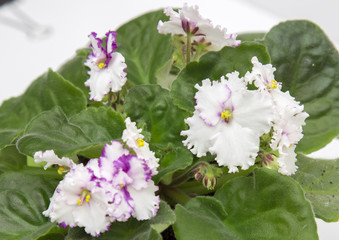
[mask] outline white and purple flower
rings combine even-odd
[[[257,91],[250,91],[246,89],[244,79],[238,77],[238,73],[227,74],[228,80],[221,78],[221,81],[212,81],[208,79],[202,81],[202,86],[196,85],[198,91],[195,96],[196,102],[196,106],[193,116],[185,120],[191,129],[182,132],[181,134],[188,137],[183,143],[195,154],[199,157],[204,156],[208,151],[216,155],[216,160],[218,164],[229,168],[229,172],[238,172],[238,165],[243,169],[247,169],[254,164],[259,148],[260,136],[267,132],[271,129],[273,116],[272,101],[265,95],[261,94]]]
[[[45,171],[48,168],[53,165],[57,165],[59,166],[58,173],[61,174],[66,171],[67,171],[75,165],[72,159],[64,157],[63,157],[60,159],[54,152],[54,150],[48,150],[44,152],[40,151],[39,151],[34,154],[35,163],[40,164],[38,163],[45,162],[46,162],[46,165],[44,167]]]
[[[142,139],[141,130],[137,129],[134,122],[133,124],[128,117],[126,121],[127,128],[124,133],[124,138],[127,144],[131,148],[125,148],[123,144],[116,140],[106,145],[102,151],[102,155],[97,159],[91,159],[85,167],[83,164],[75,164],[71,159],[65,158],[60,159],[55,154],[53,150],[36,152],[34,156],[37,163],[47,161],[45,168],[57,163],[60,167],[67,167],[68,172],[60,182],[55,191],[51,199],[49,207],[43,214],[51,219],[52,222],[57,222],[61,227],[74,226],[84,227],[86,232],[93,236],[97,236],[101,233],[107,231],[111,222],[118,221],[126,221],[132,216],[139,220],[145,220],[154,217],[159,209],[160,198],[154,194],[158,190],[151,178],[157,171],[158,161],[154,156],[154,153],[150,151],[146,142],[135,141],[129,142],[135,137]],[[136,154],[137,147],[146,147],[147,149]],[[133,133],[137,133],[134,137]]]
[[[131,122],[130,118],[129,117],[125,119],[126,128],[123,132],[122,137],[122,139],[127,145],[130,148],[136,153],[139,158],[144,159],[151,170],[152,172],[152,176],[158,173],[157,169],[159,165],[159,159],[155,157],[155,156],[154,152],[150,150],[149,145],[145,140],[144,142],[144,137],[141,133],[142,129],[138,129],[135,122]]]
[[[90,69],[89,73],[90,77],[84,84],[90,89],[90,100],[101,101],[105,95],[111,91],[116,92],[120,91],[127,80],[125,69],[128,67],[125,63],[125,59],[121,53],[113,51],[117,49],[116,38],[116,32],[110,30],[106,35],[106,45],[105,49],[102,45],[102,40],[99,38],[97,38],[97,34],[93,32],[89,36],[91,43],[92,53],[88,57],[85,63]]]
[[[152,172],[145,160],[135,155],[130,154],[129,150],[125,149],[120,141],[112,141],[111,144],[106,144],[102,152],[102,156],[98,160],[98,165],[100,173],[99,178],[102,177],[106,179],[114,189],[119,191],[123,197],[120,201],[125,203],[124,207],[128,210],[123,213],[124,220],[120,214],[116,215],[117,209],[120,205],[112,204],[109,209],[109,216],[113,219],[120,221],[126,221],[131,214],[132,216],[139,220],[144,220],[155,216],[159,207],[160,199],[154,194],[158,189],[151,180]]]
[[[181,10],[180,8],[179,13],[170,8],[163,9],[165,14],[170,17],[169,21],[165,22],[159,21],[158,25],[158,29],[159,33],[163,34],[182,35],[180,34],[186,35],[187,34],[191,35],[193,41],[209,43],[209,49],[215,51],[219,50],[225,46],[238,46],[241,44],[241,40],[236,40],[237,34],[227,34],[226,29],[219,26],[213,26],[210,20],[202,18],[198,10],[198,6],[188,6],[186,2]]]
[[[264,65],[258,61],[257,57],[252,58],[253,67],[251,72],[247,72],[245,76],[245,81],[250,84],[252,83],[257,87],[259,92],[268,96],[272,100],[274,112],[273,125],[273,134],[270,146],[274,151],[279,150],[278,162],[280,167],[279,172],[286,175],[291,175],[295,173],[297,169],[296,163],[295,145],[300,141],[303,136],[302,131],[302,126],[305,125],[305,120],[309,115],[305,112],[303,106],[291,96],[289,92],[283,92],[281,84],[275,80],[274,74],[275,68],[270,64]]]
[[[60,226],[65,227],[69,226],[73,227],[77,226],[84,227],[86,232],[93,236],[97,236],[108,229],[110,224],[109,218],[106,216],[107,212],[109,198],[105,191],[94,177],[91,169],[80,164],[72,166],[74,167],[65,175],[64,179],[60,182],[55,191],[50,203],[49,208],[42,213],[47,217],[50,217],[52,222],[57,222]]]

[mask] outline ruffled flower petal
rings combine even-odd
[[[84,167],[81,163],[70,170],[59,184],[51,200],[50,206],[44,213],[45,216],[49,216],[52,220],[64,226],[68,225],[85,227],[85,231],[93,236],[97,236],[102,232],[107,231],[110,224],[109,220],[106,216],[106,210],[108,207],[108,200],[104,189],[100,188],[93,179],[92,171],[88,168]]]
[[[144,141],[144,137],[141,133],[143,129],[138,129],[135,122],[131,122],[130,118],[129,117],[125,119],[126,129],[123,131],[122,140],[127,143],[128,147],[132,148],[139,158],[145,160],[147,165],[150,169],[152,172],[152,176],[158,173],[157,169],[159,165],[159,159],[155,157],[155,156],[154,152],[150,150],[149,145],[148,143]]]
[[[216,51],[220,49],[225,46],[238,46],[241,44],[241,40],[236,40],[237,34],[226,34],[226,28],[222,28],[219,26],[213,26],[210,20],[204,18],[199,14],[199,10],[198,6],[189,6],[185,3],[182,9],[180,9],[178,13],[171,8],[166,8],[164,11],[165,14],[170,17],[169,21],[165,22],[159,21],[157,29],[159,33],[164,34],[185,34],[187,33],[192,34],[192,38],[199,41],[202,39],[212,44],[209,46],[210,50]]]
[[[110,92],[111,79],[111,75],[112,73],[107,69],[105,69],[100,71],[92,70],[89,72],[90,78],[85,82],[85,86],[89,87],[90,91],[90,100],[98,101],[102,100],[104,96]]]
[[[126,63],[125,62],[125,58],[120,53],[116,52],[115,52],[111,54],[111,59],[107,69],[109,71],[111,79],[110,84],[111,90],[112,92],[116,92],[120,91],[126,82],[127,80],[126,76],[127,74],[125,71],[127,67]]]
[[[202,86],[197,85],[196,83],[195,87],[198,91],[195,96],[196,101],[196,105],[195,109],[199,111],[199,117],[204,120],[207,125],[214,126],[220,121],[221,112],[225,109],[227,100],[231,97],[231,92],[226,83],[221,83],[217,81],[213,81],[213,83],[208,79],[202,81]]]
[[[253,65],[252,72],[247,72],[245,76],[245,81],[251,84],[254,83],[254,84],[259,90],[260,91],[267,91],[276,90],[274,89],[280,90],[281,88],[281,84],[275,81],[274,75],[274,71],[277,69],[270,64],[268,64],[264,65],[260,63],[257,57],[252,57],[251,61]]]
[[[280,167],[278,171],[282,174],[290,176],[291,175],[295,174],[298,168],[295,163],[296,163],[297,159],[296,160],[295,146],[296,145],[289,147],[284,147],[282,150],[278,159],[278,162]]]
[[[229,172],[238,172],[238,165],[244,170],[248,169],[249,167],[253,165],[256,157],[259,150],[259,136],[249,128],[243,127],[234,121],[229,124],[220,124],[218,133],[212,139],[214,144],[208,149],[212,154],[216,154],[216,160],[220,166],[226,166],[229,168]]]
[[[272,100],[265,95],[255,91],[245,91],[238,94],[234,94],[232,97],[232,102],[234,107],[233,116],[233,120],[240,124],[241,126],[249,128],[259,136],[269,131],[272,125],[273,115]]]
[[[72,168],[75,164],[74,163],[71,159],[64,157],[63,157],[60,159],[54,152],[54,150],[48,150],[44,152],[43,151],[39,151],[34,154],[35,163],[47,162],[46,163],[46,165],[44,167],[45,170],[49,167],[55,164],[61,166]]]
[[[210,126],[205,123],[199,116],[199,112],[195,111],[192,117],[185,119],[185,123],[189,125],[189,129],[181,132],[181,135],[186,136],[187,136],[186,140],[183,141],[183,144],[188,147],[187,148],[191,150],[192,153],[197,155],[199,157],[205,156],[212,144],[211,138],[216,134],[218,133],[218,129],[215,127]]]
[[[153,181],[150,181],[147,187],[140,190],[137,190],[131,187],[128,188],[128,190],[135,203],[133,215],[136,219],[140,220],[144,220],[149,219],[155,216],[159,208],[160,200],[159,196],[156,196],[155,193],[158,189],[158,187],[154,185]]]

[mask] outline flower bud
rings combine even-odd
[[[202,180],[203,185],[209,190],[213,190],[215,187],[217,183],[217,177],[220,177],[223,173],[222,169],[209,164],[207,162],[203,162],[199,164],[199,165],[195,170],[194,168],[193,174],[194,178],[198,181],[200,181]]]
[[[203,181],[202,181],[204,186],[209,190],[213,190],[215,188],[217,181],[217,179],[215,175],[211,172],[207,172],[203,179]]]
[[[264,163],[263,166],[269,169],[276,170],[278,170],[280,167],[278,162],[277,159],[276,155],[273,153],[269,153],[265,155],[264,155],[262,159],[263,163]]]

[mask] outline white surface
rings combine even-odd
[[[123,23],[148,11],[170,6],[177,7],[182,6],[184,1],[174,0],[146,0],[142,1],[134,0],[113,1],[105,0],[96,1],[92,0],[21,0],[15,5],[41,25],[49,27],[51,33],[39,38],[31,38],[26,36],[24,32],[4,24],[4,19],[13,18],[13,14],[9,5],[0,8],[0,71],[1,75],[0,102],[10,97],[21,95],[31,82],[49,68],[56,70],[62,63],[73,56],[76,49],[80,48],[88,42],[88,34],[93,31],[101,35],[105,34],[108,30],[114,30]],[[332,20],[338,14],[330,15],[325,11],[338,11],[338,4],[334,1],[321,1],[322,12],[313,1],[307,0],[295,5],[295,1],[274,1],[226,0],[222,1],[190,0],[184,2],[199,5],[201,14],[215,23],[227,28],[228,32],[261,31],[266,31],[283,20],[294,18],[311,18],[313,21],[321,20],[320,26],[324,27],[330,36],[334,36],[336,43],[339,39],[335,30],[337,21]],[[339,223],[328,224],[318,220],[318,224],[320,240],[339,240]],[[332,153],[332,149],[320,153]],[[316,16],[314,20],[311,15]],[[338,148],[334,147],[337,153]]]

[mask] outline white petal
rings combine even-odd
[[[139,133],[143,132],[142,131],[142,129],[138,129],[135,122],[131,122],[130,118],[129,117],[125,119],[125,121],[126,129],[124,130],[122,135],[122,139],[130,148],[134,149],[138,148],[137,140],[139,139],[143,139],[145,137]]]
[[[45,170],[54,164],[56,164],[60,166],[65,166],[71,168],[76,164],[70,159],[65,157],[64,157],[60,159],[54,152],[53,150],[48,150],[44,152],[40,151],[35,153],[34,155],[35,163],[47,162],[46,163],[46,165],[44,167]]]
[[[91,198],[89,202],[85,203],[81,206],[77,206],[77,208],[73,210],[73,214],[76,224],[81,227],[85,227],[85,231],[93,236],[97,236],[101,233],[107,231],[110,224],[109,220],[106,216],[106,213],[108,205],[109,204],[102,200],[106,199],[104,195],[101,191],[100,193],[96,192],[97,193],[91,193]]]
[[[98,70],[93,69],[89,72],[90,78],[85,82],[85,86],[89,87],[90,91],[90,100],[99,101],[101,101],[106,94],[109,93],[110,89],[111,79],[111,74],[107,67],[105,68],[98,71]]]
[[[202,81],[202,86],[197,85],[194,87],[198,89],[198,91],[195,95],[196,102],[197,104],[195,108],[199,111],[199,116],[209,125],[214,126],[220,121],[221,117],[221,112],[225,109],[227,101],[231,95],[231,91],[227,86],[225,82],[213,81],[213,85],[209,79],[207,79]]]
[[[236,167],[239,166],[243,169],[247,169],[254,164],[255,159],[259,150],[259,139],[258,135],[249,128],[245,128],[241,126],[235,122],[228,123],[221,123],[219,127],[219,133],[213,137],[213,145],[209,149],[210,152],[216,154],[216,160],[220,166],[227,166],[230,170],[231,173],[237,171]]]
[[[171,35],[178,34],[185,34],[185,33],[181,25],[181,21],[180,20],[178,21],[169,21],[165,22],[159,21],[157,28],[158,32],[161,34],[173,34]]]
[[[233,121],[235,121],[244,127],[247,127],[260,136],[265,133],[269,131],[271,127],[273,118],[273,104],[270,98],[267,94],[263,94],[257,91],[250,91],[246,90],[246,91],[235,93],[237,94],[232,94],[232,102],[234,106]]]
[[[224,77],[221,77],[221,82],[225,82],[233,94],[233,92],[248,90],[246,84],[244,80],[244,78],[239,78],[239,72],[236,71],[231,73],[226,74],[226,77],[229,79],[227,80],[226,81]]]
[[[80,163],[70,170],[59,184],[51,200],[50,206],[43,214],[50,217],[52,222],[56,221],[63,226],[68,225],[72,227],[75,226],[88,226],[88,221],[91,228],[90,232],[92,235],[96,235],[100,232],[106,231],[107,229],[106,213],[102,212],[107,209],[108,199],[104,190],[99,187],[98,188],[96,183],[92,181],[92,171]],[[82,206],[79,206],[78,201],[83,190],[87,190],[91,197],[88,202],[84,201]],[[102,228],[102,226],[96,225],[93,226],[93,218],[98,223],[102,223],[102,221],[106,222],[105,228]],[[89,205],[93,208],[88,209]],[[99,205],[102,210],[98,209]],[[76,214],[80,214],[79,218]]]
[[[158,173],[157,169],[159,166],[159,159],[155,157],[155,153],[149,149],[149,144],[146,142],[144,142],[144,146],[135,148],[134,150],[136,153],[138,157],[138,158],[143,159],[145,160],[147,165],[150,169],[152,173],[152,176],[157,174]]]
[[[127,195],[123,192],[125,189],[124,187],[123,189],[116,192],[113,197],[112,203],[110,203],[107,212],[112,221],[119,221],[124,222],[128,220],[132,214],[134,210],[134,202],[127,191]]]
[[[102,149],[102,154],[98,161],[98,165],[100,169],[100,176],[103,177],[109,181],[113,179],[113,174],[114,174],[116,170],[113,163],[114,161],[119,159],[121,156],[130,154],[129,153],[128,149],[123,148],[123,144],[116,140],[115,140],[110,143],[112,144],[106,144],[103,150]]]
[[[151,177],[151,173],[144,160],[139,159],[136,157],[134,157],[130,159],[130,168],[128,172],[128,174],[133,180],[133,182],[128,186],[132,186],[134,189],[139,190],[143,188],[146,188],[148,184],[147,182]]]
[[[212,51],[218,51],[222,48],[226,46],[238,46],[242,43],[241,42],[240,40],[236,40],[237,34],[226,34],[227,30],[226,28],[222,28],[218,24],[215,28],[211,23],[207,25],[205,25],[199,24],[199,32],[203,33],[206,36],[204,37],[207,42],[211,42],[211,46],[209,46],[209,50]]]
[[[215,135],[217,133],[218,129],[215,127],[213,127],[206,125],[204,121],[198,116],[198,112],[196,111],[195,111],[193,116],[184,120],[189,125],[189,129],[181,132],[181,135],[186,136],[187,136],[187,139],[183,141],[183,144],[188,147],[187,148],[191,150],[191,152],[197,155],[198,157],[205,156],[208,149],[212,146],[211,137]]]
[[[109,72],[110,76],[110,83],[111,91],[113,92],[117,92],[121,90],[123,86],[126,82],[127,81],[126,74],[125,69],[126,71],[127,66],[125,62],[125,58],[119,52],[115,52],[111,54],[111,59],[108,66],[107,67],[107,71]]]
[[[160,201],[159,196],[156,196],[155,193],[158,189],[158,187],[154,185],[153,181],[152,180],[148,182],[148,187],[140,190],[137,190],[131,187],[128,187],[128,190],[135,204],[135,209],[133,213],[133,216],[138,220],[144,220],[149,219],[155,216],[159,208]]]
[[[271,81],[276,79],[274,77],[274,72],[276,69],[270,64],[263,65],[259,62],[257,57],[253,57],[251,61],[252,61],[253,65],[252,72],[245,75],[245,78],[247,82],[252,83],[252,81],[254,81],[254,85],[259,88],[258,89],[262,91],[266,91],[268,90],[267,86],[271,86]],[[277,83],[277,88],[274,90],[279,90],[281,87],[281,85]]]
[[[290,108],[286,108],[280,112],[277,118],[273,121],[275,122],[273,126],[274,131],[273,133],[271,145],[272,149],[277,150],[275,149],[280,149],[280,150],[284,147],[288,147],[296,144],[300,141],[303,136],[302,131],[302,127],[305,123],[305,118],[308,117],[308,114],[303,112],[299,113],[296,116]]]
[[[299,114],[304,110],[304,106],[299,104],[301,103],[297,101],[296,102],[295,98],[290,95],[289,91],[285,92],[283,92],[279,90],[275,91],[270,92],[275,105],[275,111],[283,117],[286,113],[286,112],[291,115],[294,115]],[[308,116],[309,115],[307,113],[303,113],[308,115],[302,115],[306,118],[302,120],[305,120]]]
[[[295,147],[297,146],[290,146],[292,147],[283,148],[282,152],[278,154],[280,155],[279,156],[278,160],[280,168],[279,167],[279,172],[285,175],[292,175],[296,172],[298,167],[295,164],[297,160],[296,158]]]
[[[199,10],[198,6],[189,6],[185,3],[182,9],[180,9],[178,13],[171,8],[164,9],[164,13],[168,16],[170,16],[170,20],[166,22],[159,21],[157,29],[162,34],[166,34],[171,33],[172,35],[177,34],[186,34],[182,26],[182,22],[189,24],[191,31],[198,26],[198,30],[195,34],[199,36],[192,36],[192,40],[198,40],[204,37],[206,41],[211,43],[211,46],[208,46],[209,50],[216,51],[220,49],[225,46],[236,46],[240,45],[241,41],[236,40],[237,34],[226,34],[226,29],[219,26],[214,27],[210,20],[204,18],[199,14]]]

